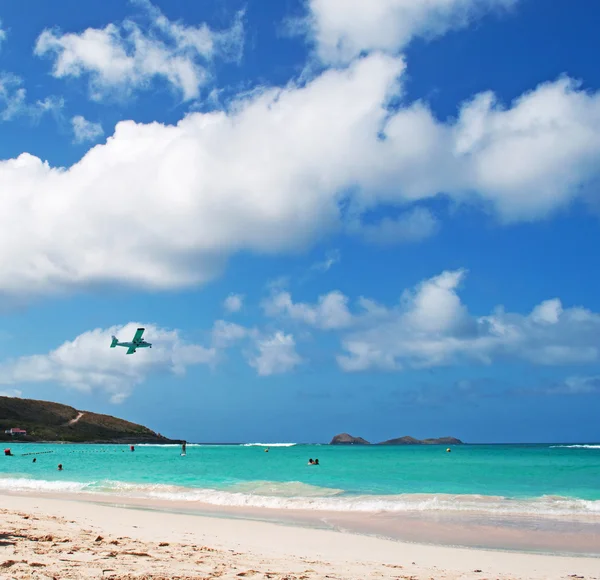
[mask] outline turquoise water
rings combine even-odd
[[[12,444],[13,457],[2,457],[0,464],[0,490],[15,490],[94,494],[109,493],[118,496],[197,502],[220,505],[348,511],[407,511],[457,510],[504,514],[600,517],[600,445],[479,445],[453,446],[450,454],[441,446],[351,446],[272,445],[266,454],[262,445],[188,445],[186,457],[182,457],[178,446],[138,445],[132,453],[126,445],[72,445]],[[319,459],[320,465],[316,467],[306,465],[310,457]],[[56,470],[59,463],[64,464],[63,472]]]

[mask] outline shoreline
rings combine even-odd
[[[600,520],[587,521],[480,514],[465,512],[456,513],[442,512],[340,512],[323,510],[266,508],[262,507],[217,505],[208,503],[152,498],[139,498],[99,492],[33,492],[20,490],[12,492],[1,491],[0,498],[21,498],[25,500],[44,499],[72,504],[92,505],[147,512],[243,522],[255,522],[314,530],[323,530],[388,541],[440,547],[538,555],[557,555],[579,558],[583,557],[600,558]]]
[[[42,578],[54,575],[61,578],[102,577],[186,578],[237,577],[315,579],[324,577],[362,580],[375,575],[380,578],[447,579],[470,578],[528,579],[535,580],[572,577],[591,579],[600,577],[600,558],[531,554],[417,544],[365,536],[337,530],[308,528],[286,524],[201,515],[161,512],[151,510],[53,498],[3,494],[2,499],[3,540],[0,550],[9,577],[22,577],[17,574],[35,568],[40,574],[25,577]]]

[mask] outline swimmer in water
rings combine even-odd
[[[311,457],[308,462],[308,465],[313,465],[315,464],[313,459]]]
[[[315,458],[314,465],[319,465],[319,461],[320,460],[316,459]]]
[[[58,466],[58,470],[61,471],[63,470],[63,468],[62,464],[59,464]]]
[[[34,457],[32,462],[35,463],[37,460],[38,459]]]

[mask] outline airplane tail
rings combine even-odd
[[[116,347],[117,343],[118,343],[118,339],[114,336],[112,336],[112,341],[110,347],[112,348]]]

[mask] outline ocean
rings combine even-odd
[[[137,498],[210,505],[339,512],[418,513],[458,512],[526,517],[577,518],[600,523],[600,444],[563,445],[453,445],[449,454],[444,446],[342,446],[286,444],[268,444],[224,445],[187,445],[187,455],[182,457],[180,446],[137,445],[132,453],[128,445],[10,444],[14,456],[0,459],[0,491],[13,491],[79,494],[91,497],[95,494],[108,494],[117,498]],[[319,458],[319,466],[307,466],[308,458]],[[63,465],[63,471],[56,470],[59,463]]]

